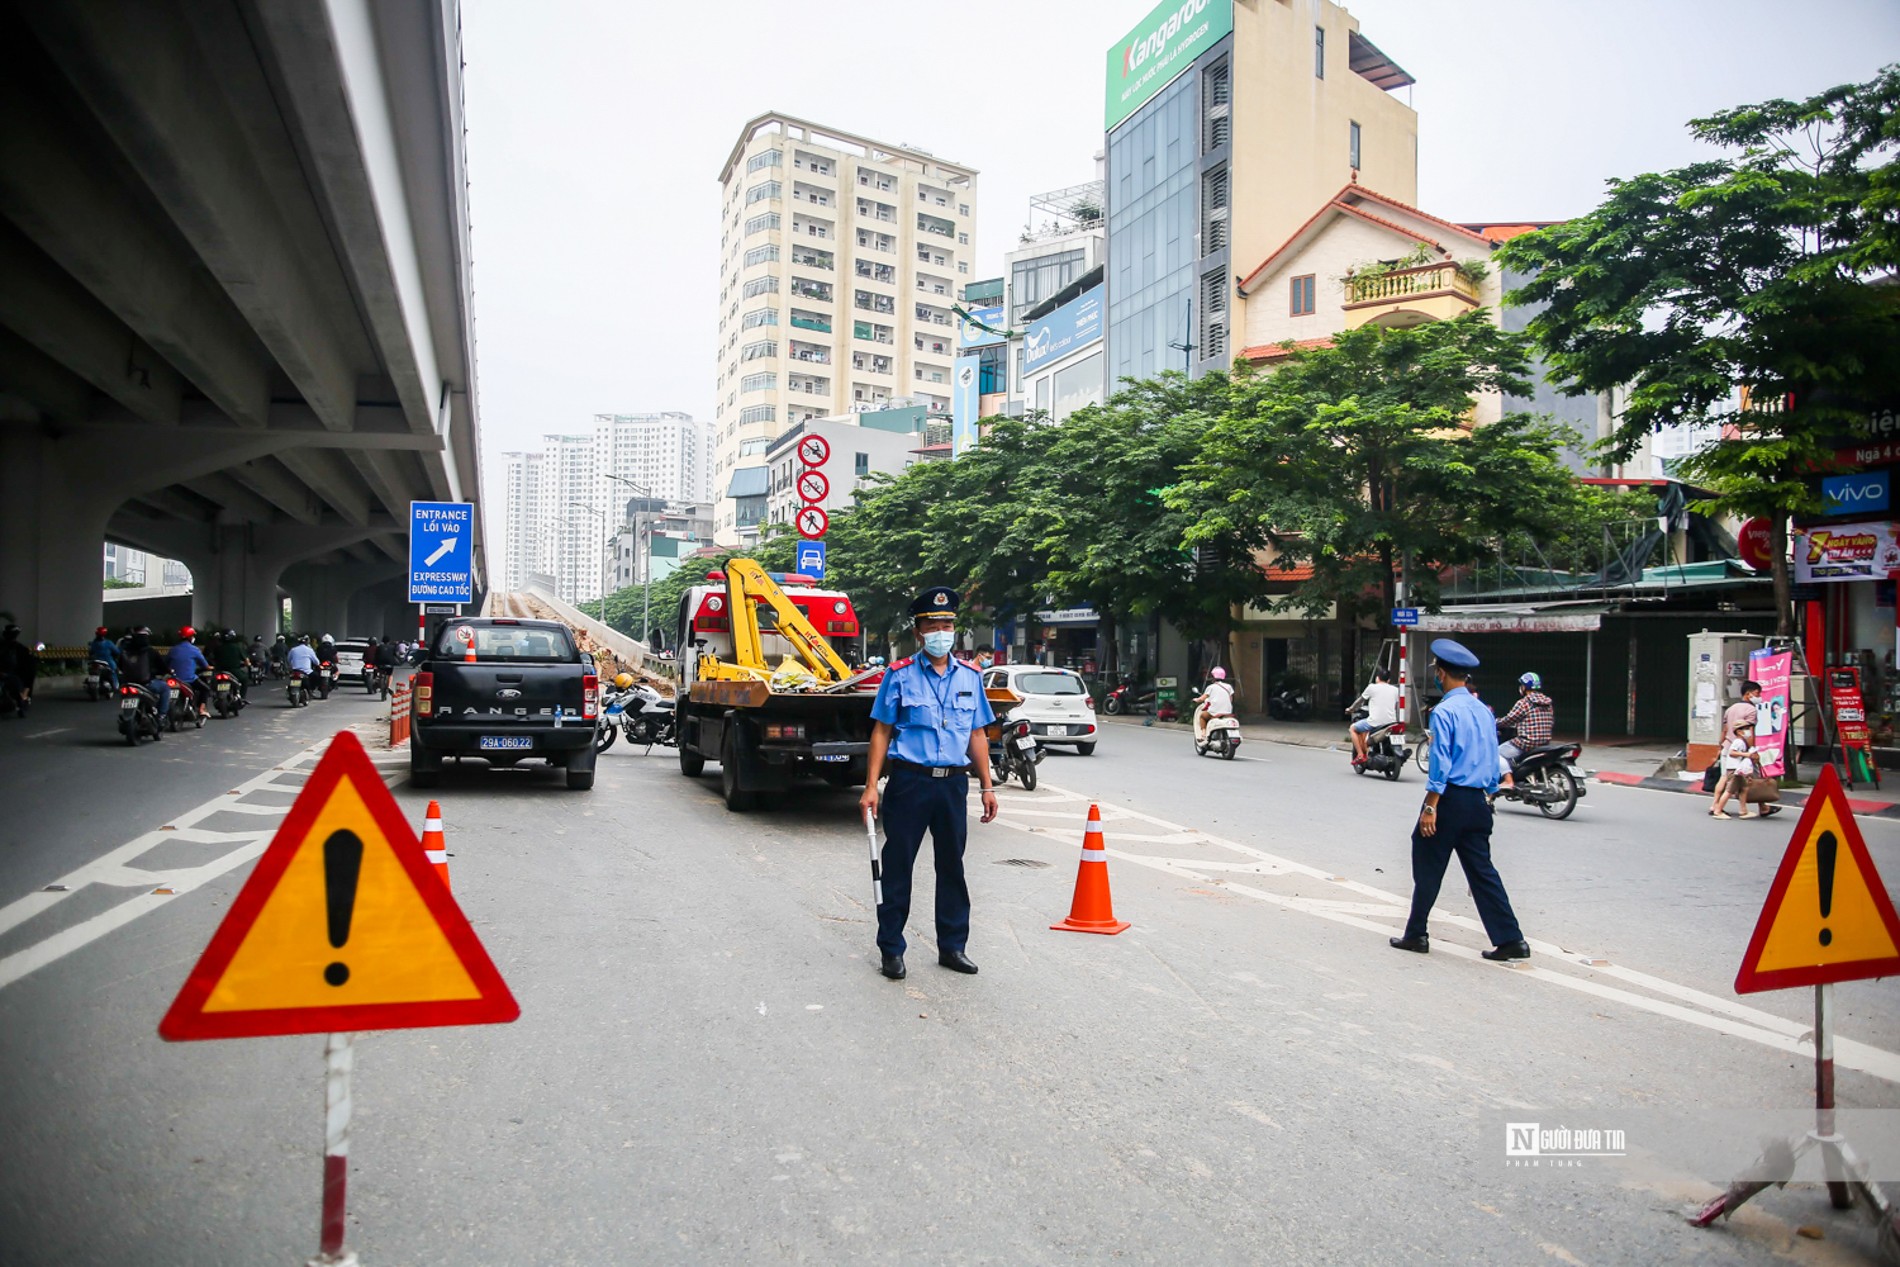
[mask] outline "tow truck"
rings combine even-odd
[[[681,774],[697,779],[710,759],[720,765],[723,800],[731,812],[755,809],[762,793],[785,790],[800,778],[814,775],[839,788],[863,784],[872,725],[870,716],[883,668],[863,665],[862,632],[850,597],[799,574],[769,574],[754,560],[736,557],[683,595],[678,613],[678,749]],[[850,652],[857,668],[838,653],[840,645]]]

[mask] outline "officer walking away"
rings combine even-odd
[[[967,833],[968,773],[974,768],[981,789],[984,824],[994,820],[1000,809],[992,786],[988,741],[982,730],[995,720],[977,669],[952,658],[959,594],[944,586],[921,593],[908,607],[923,652],[893,664],[883,677],[871,714],[874,722],[861,807],[881,814],[886,829],[881,868],[884,901],[877,907],[881,973],[894,981],[906,977],[904,929],[909,918],[914,862],[927,828],[932,838],[936,877],[936,929],[940,965],[965,974],[979,971],[965,952],[969,933],[970,901],[963,860]],[[888,769],[889,781],[880,802],[878,779]]]
[[[1494,949],[1482,953],[1485,959],[1499,961],[1529,958],[1530,953],[1489,852],[1493,813],[1488,799],[1498,786],[1499,767],[1494,716],[1464,685],[1480,661],[1465,647],[1452,639],[1437,639],[1430,646],[1443,697],[1431,714],[1427,793],[1411,840],[1414,893],[1404,936],[1389,939],[1393,948],[1429,954],[1428,917],[1435,903],[1451,856],[1456,853],[1465,873],[1482,922]]]

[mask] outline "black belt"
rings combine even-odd
[[[970,765],[946,766],[927,765],[891,757],[888,761],[893,770],[902,769],[914,770],[933,778],[943,778],[958,775],[967,775],[971,769]]]

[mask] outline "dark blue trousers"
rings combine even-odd
[[[914,863],[927,829],[933,841],[936,878],[936,929],[939,951],[961,951],[967,947],[971,903],[962,861],[967,835],[968,775],[934,778],[913,768],[896,767],[889,776],[879,805],[886,835],[881,857],[884,901],[878,908],[878,947],[883,953],[901,955],[907,947],[903,934],[910,912]]]
[[[1427,936],[1427,918],[1436,901],[1452,854],[1458,855],[1486,933],[1494,946],[1522,940],[1522,933],[1489,852],[1493,812],[1482,789],[1449,785],[1438,802],[1436,834],[1426,838],[1415,827],[1411,842],[1414,891],[1405,937]]]

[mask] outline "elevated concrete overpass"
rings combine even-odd
[[[403,608],[408,501],[426,498],[477,502],[476,589],[485,589],[458,0],[0,0],[0,607],[47,644],[81,643],[101,617],[101,544],[108,539],[185,561],[194,575],[194,621],[260,632],[273,628],[280,591],[291,597],[298,626],[344,634],[410,627]]]

